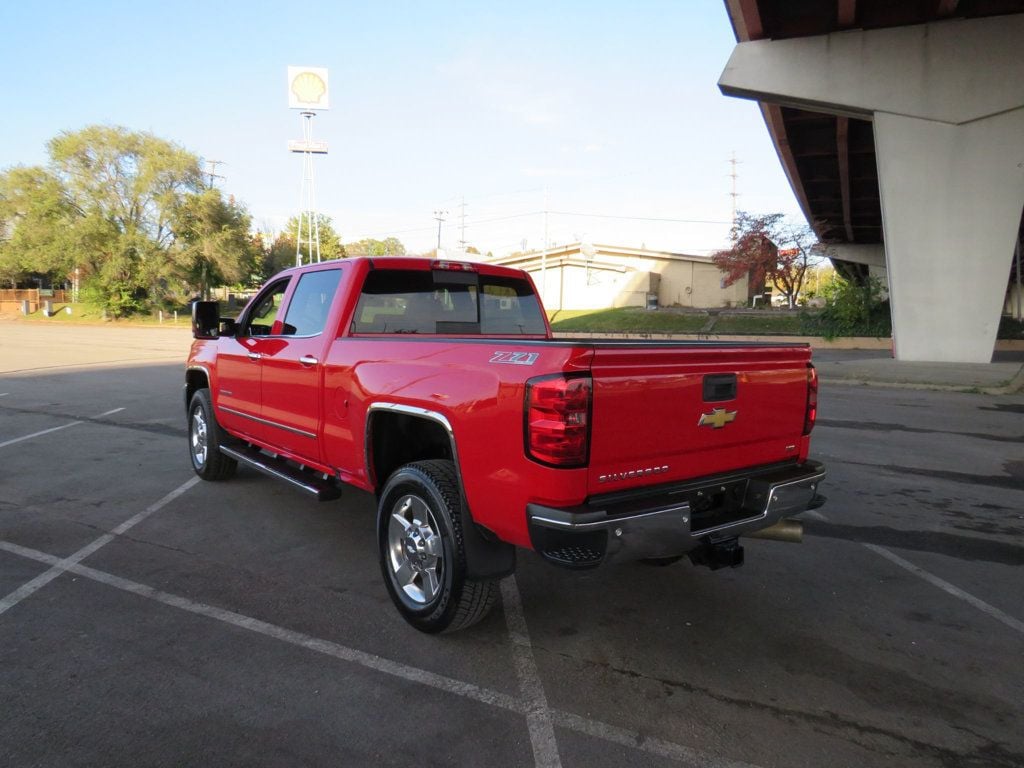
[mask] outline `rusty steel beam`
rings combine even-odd
[[[842,213],[845,230],[849,243],[855,243],[852,223],[850,185],[848,136],[849,128],[849,118],[838,116],[836,124],[836,143],[842,206]]]
[[[744,42],[762,39],[765,35],[757,0],[726,0],[727,9],[733,23],[738,42]]]
[[[758,103],[788,180],[807,221],[814,227],[814,221],[810,205],[788,137],[780,106],[763,102]]]
[[[838,0],[837,7],[837,22],[839,27],[844,29],[849,28],[854,26],[856,19],[856,0]]]

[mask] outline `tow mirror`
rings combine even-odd
[[[194,339],[216,339],[219,334],[219,302],[211,301],[195,301],[192,306],[192,330]]]
[[[223,337],[231,337],[237,335],[238,326],[236,320],[232,318],[219,318],[219,335]]]

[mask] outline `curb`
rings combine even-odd
[[[820,376],[821,384],[828,384],[914,390],[954,392],[972,394],[1005,395],[1015,394],[1024,391],[1024,365],[1015,376],[1005,383],[994,386],[962,385],[915,382],[905,382],[872,380],[860,378],[848,378],[828,376]]]

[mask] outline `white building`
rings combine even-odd
[[[636,248],[575,243],[537,252],[494,258],[491,263],[522,269],[530,273],[547,310],[576,310],[634,306],[651,306],[656,299],[657,306],[694,307],[698,308],[744,306],[749,298],[749,281],[745,277],[728,287],[724,285],[725,274],[714,265],[709,257]]]

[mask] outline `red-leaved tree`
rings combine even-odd
[[[725,274],[725,285],[731,285],[748,275],[752,285],[759,286],[769,280],[787,299],[789,306],[793,307],[803,286],[807,270],[827,255],[827,247],[819,241],[809,226],[790,222],[784,214],[778,213],[755,215],[739,211],[732,232],[732,244],[730,248],[713,253],[712,260]]]

